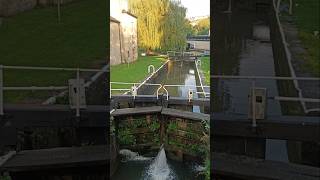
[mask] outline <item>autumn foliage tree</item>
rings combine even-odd
[[[188,30],[188,22],[186,19],[186,8],[182,6],[179,1],[169,0],[129,0],[129,8],[131,12],[135,14],[138,18],[138,39],[139,47],[148,50],[158,50],[162,51],[169,50],[180,50],[184,49],[186,45],[186,41]]]
[[[210,18],[208,17],[209,18],[205,18],[198,20],[198,21],[194,27],[195,31],[197,35],[207,35],[209,34],[210,26]]]

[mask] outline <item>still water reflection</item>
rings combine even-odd
[[[195,93],[198,80],[197,70],[196,69],[195,64],[192,60],[192,62],[188,61],[169,61],[167,65],[160,71],[159,71],[149,83],[159,84],[166,85],[180,85],[178,86],[170,86],[165,88],[169,91],[169,96],[174,97],[182,97],[187,98],[189,90],[193,90]],[[140,88],[139,94],[148,95],[156,94],[157,88],[158,87],[147,86],[149,85],[145,85]],[[200,112],[200,107],[198,106],[193,106],[193,112]],[[194,97],[197,97],[197,94],[194,93]],[[164,94],[166,92],[160,91]]]
[[[275,76],[275,72],[272,47],[270,40],[270,31],[267,16],[256,12],[250,12],[243,11],[230,14],[217,13],[215,17],[216,23],[216,36],[214,37],[215,49],[215,61],[213,62],[214,74],[227,75],[252,76]],[[249,106],[248,95],[253,82],[250,80],[240,79],[232,80],[211,80],[215,91],[214,98],[214,112],[223,112],[227,114],[236,114],[244,115],[248,114]],[[276,140],[266,139],[265,159],[288,162],[287,143],[285,140]],[[267,96],[271,97],[278,96],[277,83],[273,80],[256,80],[255,85],[257,87],[267,88]],[[280,102],[268,99],[267,106],[267,116],[278,116],[282,115],[281,111]]]

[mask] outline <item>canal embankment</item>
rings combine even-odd
[[[280,25],[282,26],[284,34],[285,44],[289,50],[290,56],[288,60],[291,60],[292,68],[294,72],[297,77],[319,77],[319,46],[319,34],[315,33],[319,30],[319,23],[315,22],[318,17],[311,18],[310,14],[316,14],[317,10],[319,13],[319,2],[312,1],[307,3],[302,2],[298,2],[294,7],[294,14],[290,15],[285,12],[280,12]],[[301,89],[301,93],[304,98],[320,99],[320,81],[298,81],[299,86]],[[307,111],[314,110],[313,114],[316,114],[320,107],[319,103],[313,103],[309,102],[305,104]]]
[[[195,60],[189,57],[178,57],[181,59],[172,59],[166,63],[163,67],[158,69],[156,73],[152,74],[148,79],[143,85],[139,86],[138,93],[140,95],[148,95],[165,94],[169,97],[185,98],[187,101],[190,97],[190,92],[192,92],[192,98],[200,98],[209,97],[209,86],[205,86],[203,77],[200,73],[200,63]],[[195,112],[199,112],[208,113],[209,110],[204,106],[193,106],[191,111]]]
[[[213,106],[215,114],[211,118],[216,121],[219,113],[229,117],[229,124],[239,116],[244,116],[244,119],[251,119],[249,115],[250,102],[247,97],[250,96],[250,88],[254,85],[260,88],[266,88],[267,96],[265,114],[265,119],[270,120],[274,117],[284,117],[283,115],[303,114],[303,109],[300,102],[290,103],[279,102],[275,97],[279,96],[300,97],[293,80],[276,80],[271,78],[278,76],[287,77],[296,77],[291,74],[290,65],[287,58],[287,51],[274,9],[271,4],[263,8],[266,11],[257,11],[258,7],[250,10],[240,7],[241,2],[235,2],[232,8],[232,12],[225,12],[225,8],[215,11],[214,17],[216,24],[214,28],[214,45],[215,61],[213,61],[213,74],[218,75],[211,82],[214,88]],[[286,138],[281,137],[269,139],[267,137],[261,138],[241,138],[230,135],[216,135],[214,138],[214,151],[247,156],[269,160],[287,162],[291,162],[315,166],[319,165],[317,161],[311,160],[311,157],[318,157],[317,153],[319,148],[316,144],[308,142],[286,140]],[[271,77],[269,79],[258,79],[252,80],[237,78],[236,76],[248,77],[259,76]],[[235,78],[223,79],[223,75],[228,75]],[[258,126],[263,126],[262,121],[257,121]],[[234,126],[234,131],[238,130],[240,126]],[[293,157],[299,157],[299,160],[294,160]]]
[[[137,83],[136,86],[140,86],[141,84],[146,83],[146,80],[156,73],[152,73],[158,71],[160,67],[161,67],[165,64],[166,64],[167,59],[163,56],[140,56],[137,61],[127,64],[122,64],[110,67],[110,82],[112,82],[111,87],[113,89],[129,89],[135,84],[133,83]],[[122,94],[126,92],[127,91],[117,91],[113,90],[111,94]],[[149,68],[150,64],[154,68]],[[128,83],[126,84],[121,84],[123,83]]]

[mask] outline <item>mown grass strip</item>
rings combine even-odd
[[[202,69],[205,79],[205,85],[210,86],[210,56],[208,57],[202,57],[201,60],[201,66],[200,68]]]
[[[122,82],[131,83],[140,82],[146,78],[149,75],[148,70],[148,66],[152,64],[155,68],[155,70],[159,68],[166,60],[164,57],[156,56],[146,56],[144,57],[140,57],[135,61],[131,63],[127,64],[122,64],[114,66],[111,66],[110,71],[110,76],[111,82]],[[124,85],[115,84],[111,86],[113,87],[111,88],[129,88],[133,85]]]
[[[108,28],[107,19],[106,2],[99,0],[82,0],[65,5],[61,7],[61,24],[57,20],[57,7],[38,8],[4,19],[0,31],[0,64],[4,65],[21,66],[69,67],[96,68],[100,67],[102,63],[106,63],[107,51],[107,32]],[[68,72],[11,70],[4,70],[4,82],[5,86],[31,86],[66,85],[69,78],[75,77],[73,73]],[[51,92],[5,92],[5,102],[17,102],[30,97],[34,100],[37,96],[41,99],[51,95]]]
[[[314,31],[320,31],[319,25],[320,19],[319,11],[320,5],[320,0],[296,0],[293,10],[294,21],[298,27],[299,35],[300,39],[301,39],[303,44],[307,51],[307,55],[305,57],[301,57],[306,61],[304,69],[305,68],[319,78],[320,74],[320,51],[319,53],[320,46],[319,33],[316,37],[314,34]]]

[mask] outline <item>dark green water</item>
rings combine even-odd
[[[173,87],[166,87],[169,93],[169,96],[180,97],[187,97],[188,95],[188,90],[191,89],[195,89],[195,86],[197,86],[197,79],[196,81],[197,71],[194,62],[178,61],[169,61],[168,64],[153,77],[150,83],[166,85],[181,85],[178,87],[179,86]],[[139,94],[155,94],[157,89],[156,87],[153,87],[145,85],[143,86],[142,86],[140,91]]]
[[[154,84],[169,85],[165,87],[168,91],[169,97],[181,97],[188,98],[188,94],[189,90],[197,91],[201,91],[201,89],[195,86],[199,86],[199,79],[194,61],[169,61],[166,66],[161,69],[158,73],[154,75],[152,79],[148,83]],[[152,95],[156,94],[157,88],[159,87],[153,86],[143,85],[139,90],[138,94],[147,95]],[[203,112],[203,110],[198,106],[193,106],[193,112]],[[158,93],[167,93],[163,89]],[[194,98],[198,97],[198,94],[194,93]]]
[[[112,179],[113,180],[124,180],[128,179],[133,180],[144,180],[147,169],[151,163],[153,161],[129,161],[131,162],[121,163],[119,167],[119,168]],[[203,180],[204,178],[197,175],[198,173],[193,170],[191,165],[187,165],[180,163],[172,161],[168,161],[170,167],[173,171],[175,175],[174,179],[179,180]]]
[[[222,13],[217,13],[216,18],[217,30],[214,42],[217,48],[214,64],[214,74],[218,74],[240,76],[276,76],[275,71],[273,53],[270,38],[270,31],[268,18],[267,14],[256,12],[243,11],[239,12],[236,11],[230,14]],[[212,82],[215,88],[216,93],[214,97],[214,108],[216,112],[223,112],[228,114],[241,115],[247,115],[249,110],[249,102],[248,97],[252,84],[252,80],[242,79],[237,79],[233,80],[227,79],[213,79]],[[265,151],[264,155],[265,159],[288,162],[287,144],[287,140],[265,139]],[[255,87],[267,88],[267,96],[273,97],[278,95],[277,81],[273,80],[255,80]],[[282,116],[280,103],[272,99],[268,99],[266,112],[267,116]]]
[[[167,160],[165,156],[161,157],[163,162],[157,163],[158,164],[165,162],[170,170],[170,175],[166,177],[166,172],[162,177],[162,173],[155,175],[153,175],[157,173],[149,170],[154,161],[158,161],[156,156],[150,157],[147,160],[146,157],[139,157],[134,160],[129,160],[124,162],[120,162],[119,168],[115,173],[111,180],[124,180],[128,179],[133,180],[186,180],[202,180],[205,178],[198,173],[200,172],[195,169],[200,165],[192,164],[186,164],[172,160],[168,159]]]
[[[213,68],[212,72],[216,75],[251,76],[276,76],[273,49],[273,45],[271,39],[269,20],[270,16],[267,12],[240,10],[234,9],[231,14],[225,13],[216,13],[215,18],[214,55]],[[243,79],[229,80],[231,79],[211,79],[211,86],[214,92],[212,104],[216,113],[222,113],[230,115],[247,115],[249,110],[249,104],[248,97],[252,81]],[[318,158],[317,151],[319,152],[319,146],[308,143],[296,142],[278,139],[265,139],[264,147],[264,152],[261,152],[263,157],[268,160],[317,165],[318,161],[312,160],[312,156]],[[267,97],[279,96],[277,82],[274,80],[256,80],[255,85],[257,87],[267,88]],[[266,114],[267,118],[271,116],[277,117],[283,115],[279,101],[268,98]]]

